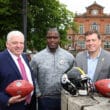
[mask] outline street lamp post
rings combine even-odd
[[[26,46],[27,42],[27,0],[23,0],[23,9],[22,13],[23,17],[23,31],[25,38],[25,46],[24,51],[26,51],[27,45]]]

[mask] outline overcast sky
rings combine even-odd
[[[104,7],[104,13],[110,13],[110,0],[59,0],[61,4],[62,3],[63,3],[67,5],[67,9],[68,9],[73,12],[81,13],[86,12],[86,7],[90,6],[92,4],[96,1],[96,3]]]

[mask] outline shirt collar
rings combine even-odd
[[[96,59],[97,58],[98,59],[101,53],[101,49],[102,51],[101,47],[98,54],[95,58]],[[88,52],[87,50],[87,58],[91,58]]]
[[[8,51],[12,58],[17,59],[19,58],[13,54],[9,49]],[[20,56],[21,58],[21,55]]]
[[[58,50],[59,52],[60,47],[59,45],[55,52],[55,54]],[[50,53],[50,50],[48,46],[46,47],[47,51],[49,51]],[[53,52],[51,52],[51,53],[52,53]]]

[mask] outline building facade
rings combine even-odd
[[[67,33],[68,33],[67,38],[68,36],[68,39],[72,41],[70,45],[68,45],[68,47],[69,49],[78,50],[78,51],[83,50],[85,49],[84,34],[86,31],[91,30],[96,30],[101,34],[102,40],[102,47],[106,49],[106,50],[110,50],[110,14],[108,14],[104,13],[104,7],[100,5],[95,2],[93,4],[87,7],[86,8],[86,12],[82,14],[78,14],[76,13],[75,15],[74,22],[76,22],[78,26],[79,31],[78,33],[74,33],[73,30],[69,29]]]

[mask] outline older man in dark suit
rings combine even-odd
[[[32,91],[31,96],[31,101],[28,103],[26,103],[26,97],[23,97],[23,99],[20,95],[16,96],[10,96],[10,95],[6,93],[5,89],[9,84],[15,80],[22,79],[23,79],[22,75],[21,74],[22,71],[20,69],[19,64],[17,60],[18,57],[20,57],[22,62],[23,62],[25,69],[28,81],[32,84],[34,85],[34,80],[31,73],[31,69],[30,69],[27,57],[23,54],[24,44],[24,35],[19,31],[11,31],[9,34],[8,32],[6,44],[7,49],[0,53],[0,110],[36,110],[36,99],[34,95],[35,93],[35,91]]]

